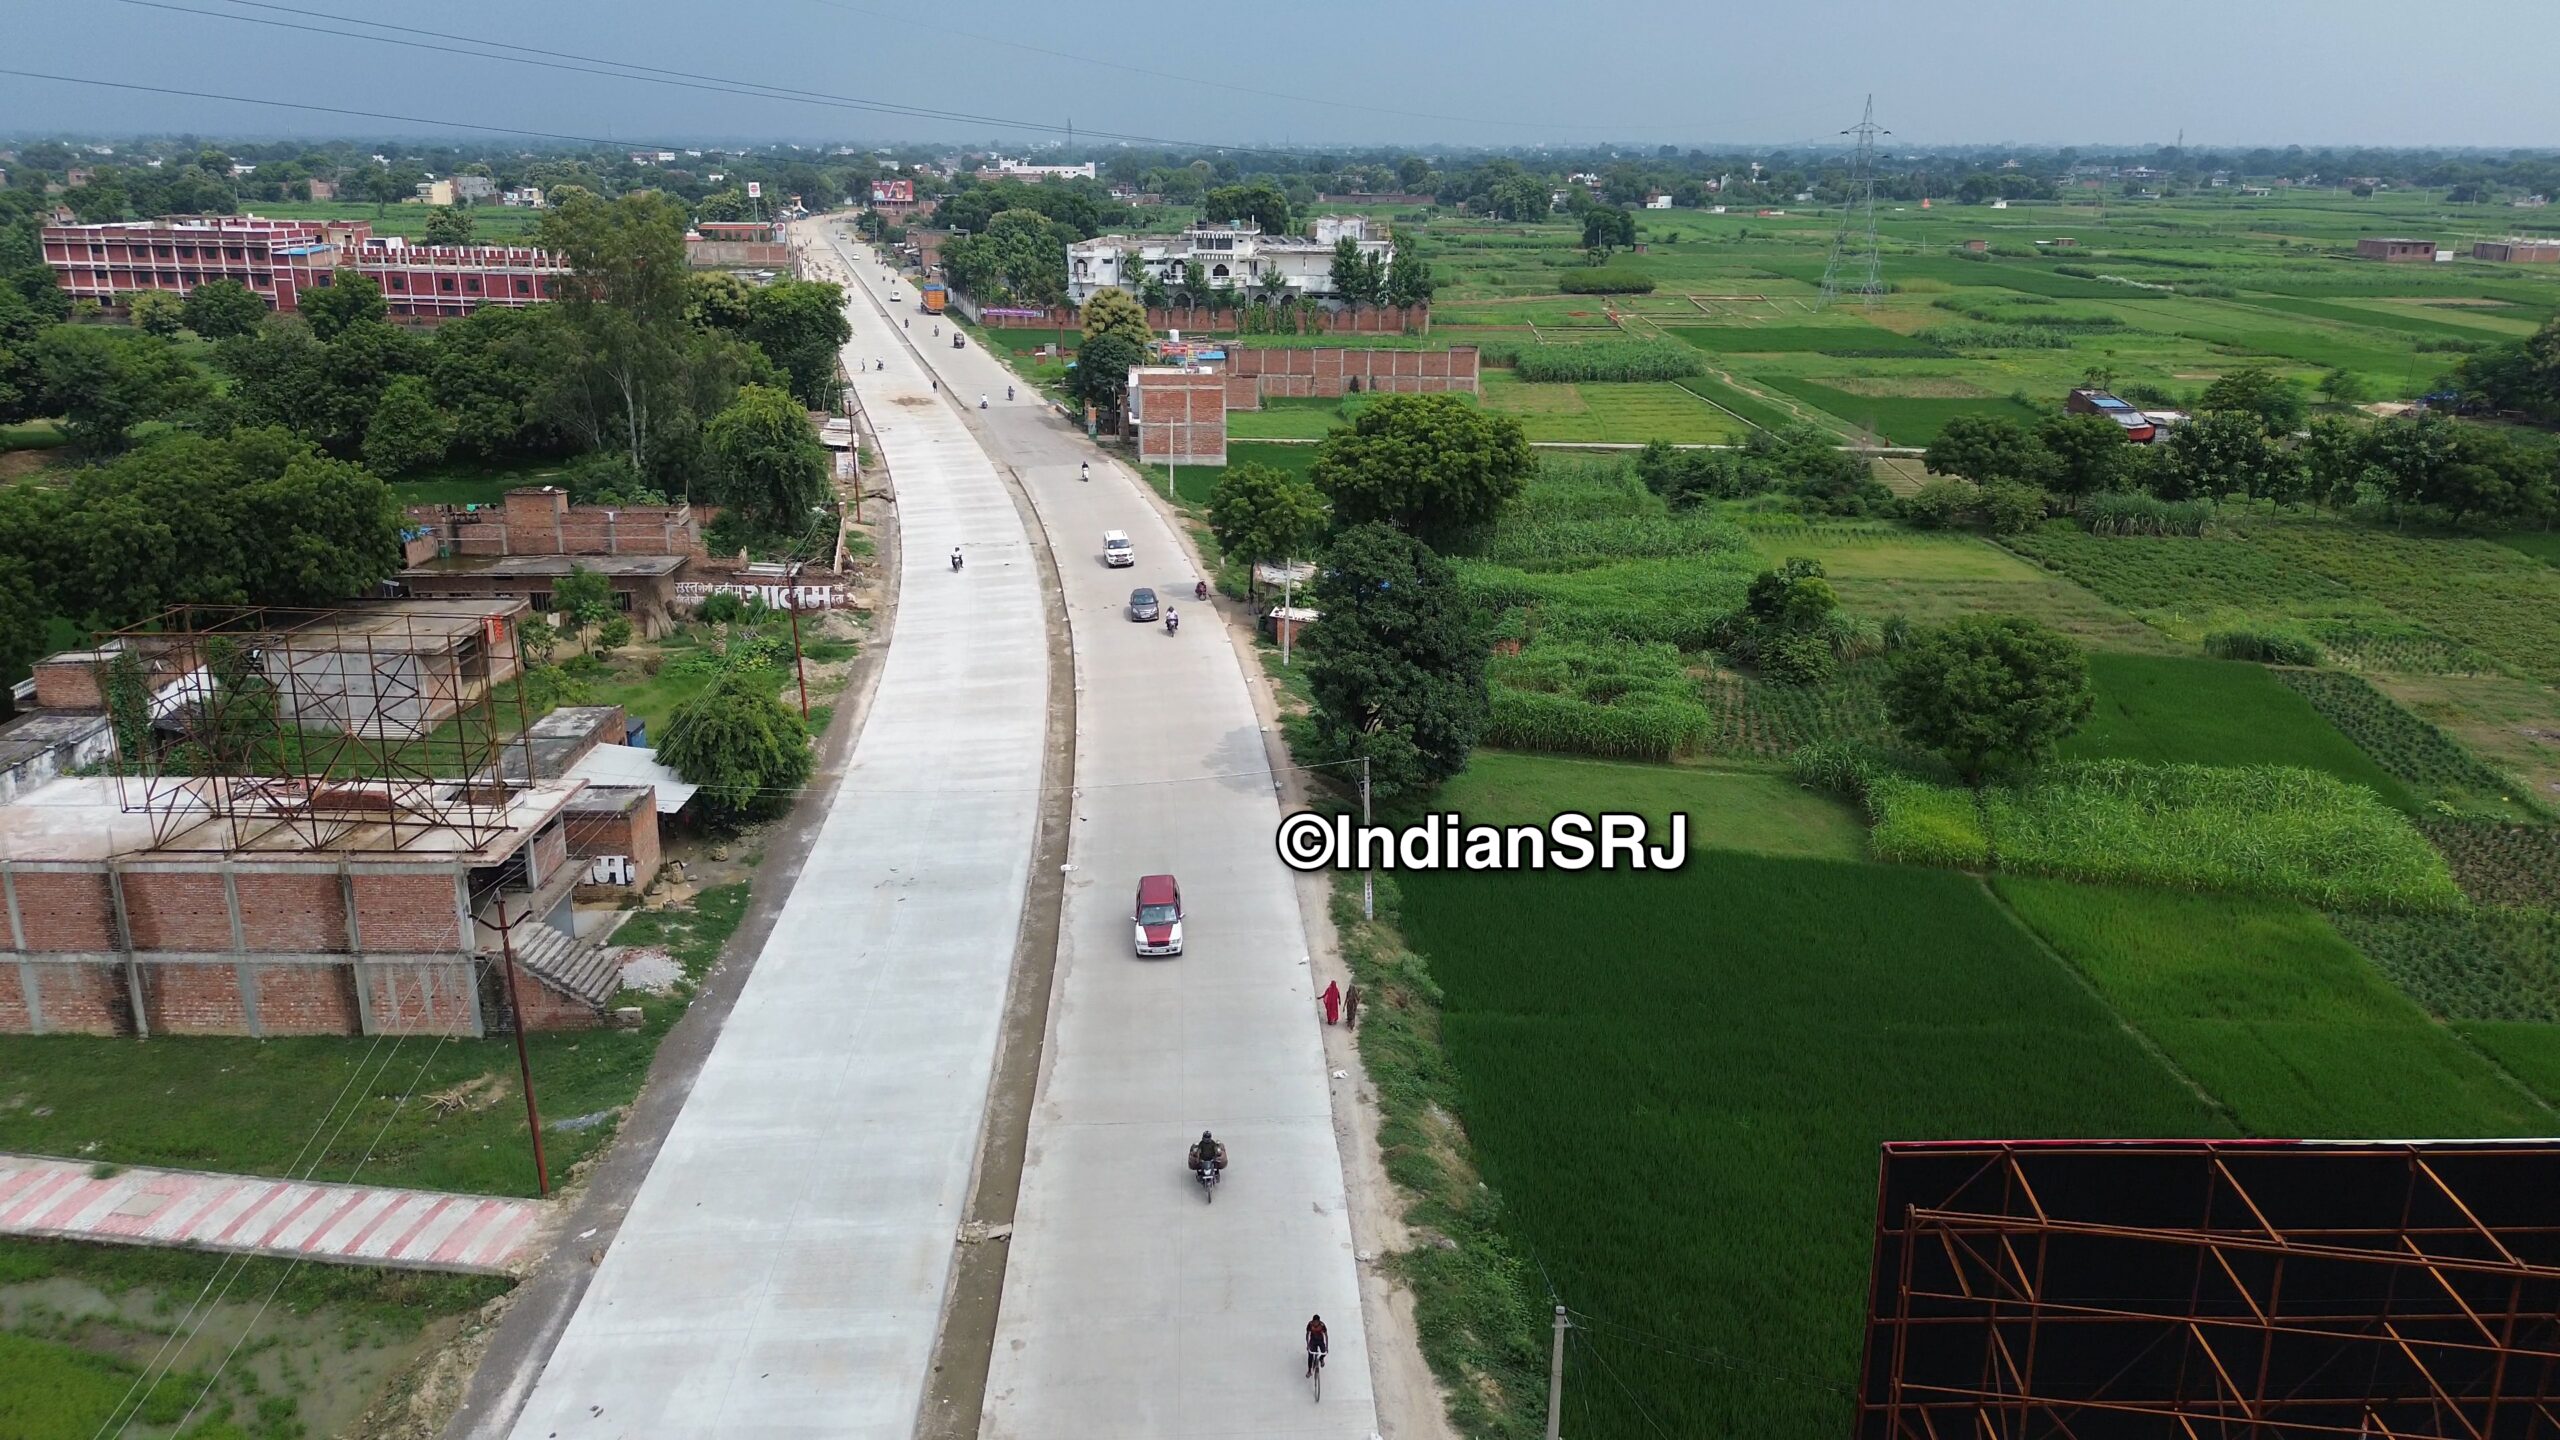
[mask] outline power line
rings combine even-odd
[[[1006,38],[961,31],[937,24],[932,33],[937,38],[954,37],[1146,77],[1290,102],[1450,123],[1549,130],[1561,129],[1634,131],[1645,127],[1573,122],[1552,123],[1442,114],[1308,96],[1157,70],[1094,56],[1061,51]],[[912,24],[912,18],[833,0],[807,0],[812,4],[904,25]]]
[[[459,129],[560,140],[616,148],[636,142],[455,120],[422,117],[281,100],[230,95],[154,85],[0,68],[0,75],[155,94],[306,111],[423,126]]]
[[[670,69],[381,22],[352,19],[255,0],[226,0],[235,4],[457,42],[447,45],[169,3],[165,0],[121,0],[125,4],[166,11],[518,65],[736,96],[950,123],[983,125],[1056,133],[1068,127],[1047,122],[867,99],[716,75]],[[1087,129],[1088,136],[1167,147],[1279,154],[1284,152],[1213,142]]]

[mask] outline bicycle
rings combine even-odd
[[[1309,1349],[1307,1353],[1307,1375],[1310,1380],[1313,1398],[1318,1403],[1321,1399],[1322,1377],[1327,1351],[1322,1349]]]

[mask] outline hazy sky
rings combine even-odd
[[[2114,7],[2017,0],[1812,0],[1734,5],[1712,0],[1594,0],[1568,5],[1477,0],[1291,0],[1260,6],[992,1],[896,5],[884,0],[377,0],[75,0],[71,4],[9,3],[0,68],[644,144],[718,139],[1023,140],[1039,124],[1189,143],[1272,144],[1783,143],[1832,138],[1874,92],[1878,116],[1901,143],[2169,143],[2183,129],[2190,144],[2560,145],[2560,3],[2467,7],[2388,0],[2150,0]],[[0,75],[0,129],[366,135],[422,133],[426,126]],[[957,122],[536,68],[411,46],[481,47],[410,31],[394,46],[193,13],[206,11],[326,29],[360,18],[596,59],[981,118]]]

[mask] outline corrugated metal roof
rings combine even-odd
[[[606,744],[595,747],[570,767],[569,776],[596,785],[648,785],[654,787],[657,812],[663,815],[677,813],[699,789],[655,758],[653,750],[634,746]]]

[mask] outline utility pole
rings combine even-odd
[[[537,1173],[538,1193],[546,1199],[550,1194],[535,1090],[530,1068],[526,1037],[527,1023],[520,997],[511,935],[512,925],[505,895],[502,891],[498,898],[498,916],[509,1003],[511,1012],[532,1151]]]
[[[802,653],[799,614],[802,588],[800,583],[801,565],[794,563],[790,572],[789,611],[793,644],[795,676],[797,680],[800,717],[805,722],[810,718]]]
[[[1371,822],[1371,794],[1370,759],[1365,753],[1361,760],[1360,796],[1362,811],[1362,825],[1365,832]],[[1374,920],[1374,888],[1372,872],[1364,865],[1362,869],[1363,885],[1363,920]]]
[[[1283,664],[1285,669],[1290,665],[1293,598],[1294,557],[1284,557],[1284,602],[1279,627],[1282,636]]]
[[[1561,1410],[1564,1370],[1564,1350],[1569,1321],[1566,1307],[1560,1304],[1554,1307],[1552,1352],[1545,1435],[1545,1440],[1560,1440]]]

